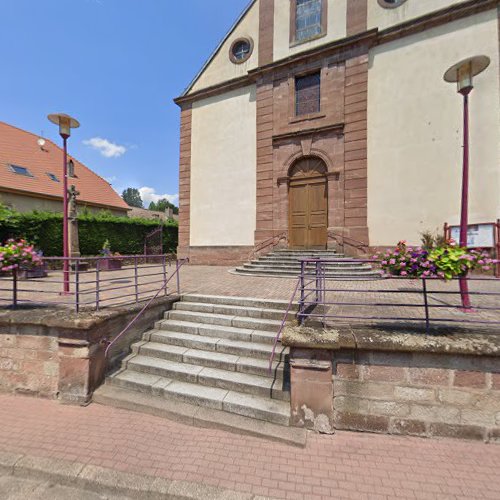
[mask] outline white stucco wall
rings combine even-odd
[[[328,0],[328,10],[327,35],[312,41],[290,47],[290,0],[275,0],[275,5],[274,22],[275,26],[274,33],[274,60],[276,61],[297,53],[346,37],[346,6],[347,0]]]
[[[381,30],[410,20],[450,6],[456,4],[463,3],[467,0],[408,0],[403,4],[396,8],[384,8],[379,4],[377,0],[368,0],[368,29],[377,27]]]
[[[258,64],[259,36],[259,0],[250,9],[221,47],[215,56],[202,73],[190,91],[190,93],[236,78],[246,75],[249,70],[257,68]],[[229,57],[230,49],[233,42],[237,39],[242,37],[251,38],[254,43],[254,48],[252,54],[248,60],[240,64],[236,64],[231,61]]]
[[[416,35],[376,47],[370,54],[368,104],[368,218],[371,245],[391,245],[403,238],[414,244],[419,242],[421,231],[441,228],[444,222],[458,223],[460,210],[462,159],[462,97],[456,93],[456,86],[443,82],[443,74],[449,66],[469,56],[484,54],[492,58],[490,67],[475,79],[475,88],[470,98],[471,134],[469,219],[471,223],[493,221],[500,217],[499,112],[499,59],[497,10],[493,9]]]
[[[190,246],[230,246],[253,245],[256,222],[256,91],[255,86],[250,86],[221,95],[198,101],[193,106],[192,116],[190,224]]]

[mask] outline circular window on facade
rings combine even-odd
[[[252,39],[248,38],[240,38],[235,40],[231,46],[230,53],[230,58],[233,63],[238,64],[242,63],[248,60],[252,53],[253,49],[253,43]]]
[[[387,8],[394,8],[398,7],[407,1],[405,0],[378,0],[378,2],[382,7]]]

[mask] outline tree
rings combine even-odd
[[[123,199],[128,205],[132,207],[143,208],[143,203],[140,194],[139,190],[135,188],[128,188],[123,191],[122,196]]]
[[[178,214],[178,207],[177,207],[166,199],[165,198],[161,199],[156,203],[154,202],[151,202],[148,208],[155,211],[165,212],[167,208],[172,208],[174,214]]]

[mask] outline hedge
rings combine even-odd
[[[123,255],[143,254],[145,236],[163,223],[163,252],[168,253],[175,252],[178,240],[178,225],[176,221],[161,222],[149,219],[118,217],[106,213],[96,214],[84,213],[78,215],[80,253],[85,256],[98,255],[105,241],[109,239],[111,252],[118,252]],[[4,242],[10,238],[24,238],[33,244],[47,256],[60,256],[62,252],[62,214],[47,212],[40,212],[20,213],[0,208],[0,242]]]

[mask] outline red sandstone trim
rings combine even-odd
[[[259,66],[267,65],[273,62],[274,50],[274,0],[260,0],[259,11]]]
[[[253,246],[205,246],[195,247],[191,246],[183,249],[183,252],[189,254],[190,258],[190,264],[199,265],[236,266],[247,262],[254,248]]]
[[[189,248],[190,240],[190,180],[191,158],[192,113],[192,108],[191,104],[184,104],[181,109],[181,123],[180,146],[179,181],[179,238],[178,255],[182,257],[188,257],[189,253],[183,253]]]
[[[351,36],[365,31],[367,30],[367,0],[349,0],[347,3],[346,28],[346,32],[347,36]]]

